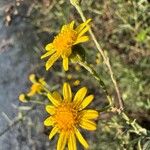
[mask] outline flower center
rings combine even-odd
[[[70,26],[64,26],[63,30],[56,36],[53,42],[53,45],[55,49],[58,53],[59,54],[63,57],[68,57],[71,53],[71,48],[73,45],[77,38],[77,32],[69,27]]]
[[[73,129],[74,125],[76,124],[78,119],[77,116],[77,110],[74,109],[70,103],[65,103],[63,104],[56,109],[56,112],[54,116],[56,124],[60,130],[64,130],[64,131],[68,130]]]

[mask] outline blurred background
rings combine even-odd
[[[63,82],[68,81],[72,86],[74,91],[80,87],[85,85],[89,88],[89,92],[95,94],[95,102],[89,107],[98,108],[102,108],[108,104],[105,96],[95,80],[84,69],[79,66],[71,64],[70,69],[66,74],[62,69],[60,62],[57,62],[51,70],[46,73],[43,60],[39,60],[42,53],[43,54],[45,45],[52,40],[54,34],[58,32],[63,24],[66,24],[75,19],[77,25],[83,21],[68,0],[0,0],[0,150],[41,150],[55,149],[56,137],[51,141],[48,140],[49,129],[43,128],[43,121],[47,115],[43,106],[28,104],[23,104],[18,101],[18,97],[21,92],[27,92],[31,85],[28,79],[29,74],[35,73],[39,76],[44,76],[49,83],[51,89],[60,89]],[[120,88],[125,105],[125,109],[131,118],[136,120],[140,126],[144,128],[149,132],[150,128],[150,38],[150,0],[91,0],[85,1],[83,0],[81,4],[83,10],[87,18],[92,18],[92,28],[97,38],[105,52],[109,57],[116,78]],[[142,149],[146,150],[150,150],[150,135],[145,136],[141,134],[132,133],[132,128],[121,118],[117,116],[102,115],[102,117],[98,122],[98,127],[97,132],[89,133],[84,132],[89,141],[91,150],[101,150],[105,149],[110,150],[138,149],[139,142]],[[109,92],[115,100],[116,96],[109,75],[101,57],[91,40],[85,47],[87,62],[93,66],[105,82]],[[18,118],[23,115],[23,119]],[[80,150],[82,148],[78,145]]]

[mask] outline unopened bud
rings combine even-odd
[[[74,86],[78,86],[80,84],[80,80],[75,80],[73,83]]]
[[[30,101],[30,97],[27,95],[23,93],[22,92],[19,96],[19,99],[20,101],[25,103],[26,102]]]
[[[36,74],[30,74],[29,76],[29,80],[33,83],[37,82],[38,79],[37,78],[35,75]]]
[[[19,96],[19,100],[22,102],[27,102],[25,94],[20,94]]]

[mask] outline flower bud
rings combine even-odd
[[[27,102],[26,95],[22,93],[22,94],[19,95],[19,100],[22,102]]]

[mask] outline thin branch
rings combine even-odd
[[[105,84],[101,78],[94,69],[90,67],[86,61],[85,62],[79,61],[78,60],[79,65],[80,65],[86,69],[91,75],[92,73],[92,75],[98,82],[100,86],[103,90],[103,91],[105,94],[109,103],[109,106],[112,106],[112,99],[108,92],[106,87]]]
[[[20,122],[24,120],[24,118],[37,106],[35,105],[31,107],[31,109],[26,112],[23,116],[18,118],[15,120],[6,128],[1,132],[0,133],[0,137],[10,130],[10,129],[16,125]]]
[[[114,76],[114,74],[111,67],[109,60],[110,59],[106,56],[105,55],[102,49],[95,36],[92,30],[90,29],[89,28],[89,32],[95,44],[103,59],[109,71],[110,76],[115,88],[116,93],[118,98],[118,102],[117,102],[119,106],[119,109],[122,111],[124,108],[123,100],[121,96],[119,88]],[[84,22],[86,21],[86,19],[81,8],[78,4],[73,4],[73,5],[77,10],[81,17]]]

